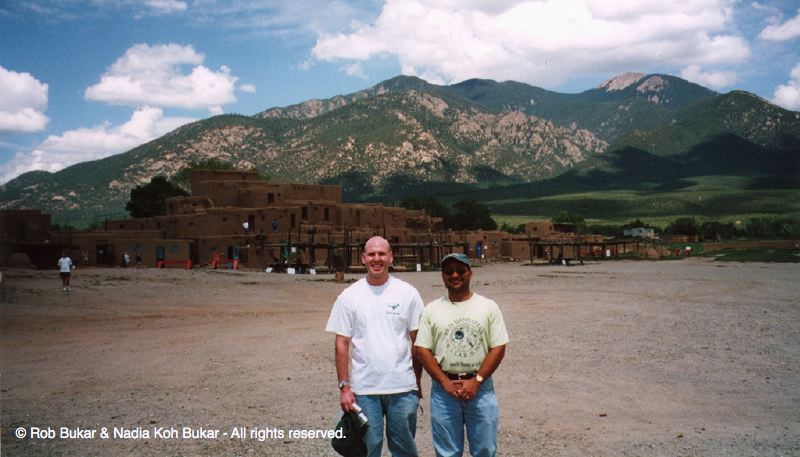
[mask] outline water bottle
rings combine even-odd
[[[368,417],[364,414],[362,409],[357,403],[353,403],[352,408],[352,410],[356,412],[359,421],[361,426],[365,426],[368,422]]]

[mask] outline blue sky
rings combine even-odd
[[[475,77],[519,81],[561,92],[579,92],[599,85],[606,79],[625,72],[665,73],[683,77],[718,91],[747,90],[790,110],[800,110],[800,5],[795,1],[688,0],[679,2],[656,0],[492,0],[392,0],[334,1],[312,0],[0,0],[0,184],[32,169],[55,171],[72,164],[120,153],[162,135],[185,123],[221,113],[255,114],[268,108],[358,91],[400,74],[415,75],[437,84],[449,84]]]

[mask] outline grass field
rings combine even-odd
[[[711,254],[717,261],[748,262],[790,263],[800,263],[800,254],[796,250],[788,249],[748,249],[746,250],[733,250],[718,252]]]
[[[493,216],[499,225],[505,223],[512,226],[534,219],[548,219],[564,211],[583,217],[589,223],[621,225],[637,218],[650,225],[662,228],[679,217],[694,217],[698,222],[711,221],[742,223],[754,217],[791,217],[800,218],[800,188],[787,189],[751,188],[752,178],[733,176],[704,176],[686,179],[649,189],[617,189],[571,192],[552,195],[543,195],[539,192],[525,192],[525,187],[518,187],[516,196],[509,194],[508,189],[499,189],[478,193],[476,197],[491,208]]]

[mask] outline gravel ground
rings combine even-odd
[[[251,271],[86,269],[75,270],[71,293],[62,293],[57,271],[11,270],[4,272],[4,280],[14,293],[0,307],[0,396],[2,403],[1,454],[17,455],[245,455],[300,456],[335,455],[326,439],[289,437],[290,430],[331,430],[339,415],[332,336],[323,331],[333,300],[345,285],[333,282],[330,276],[288,276]],[[800,264],[718,263],[708,259],[694,258],[678,261],[614,261],[573,267],[496,264],[475,269],[472,288],[502,305],[511,339],[506,357],[494,378],[501,408],[500,456],[781,456],[800,454]],[[445,292],[437,272],[397,274],[418,287],[426,302]],[[433,456],[426,400],[416,439],[423,456]],[[60,437],[62,426],[74,433],[77,428],[90,437]],[[55,438],[31,438],[36,429],[53,431]],[[196,437],[182,437],[186,426]],[[128,435],[114,439],[114,428]],[[216,430],[217,437],[197,436]],[[112,435],[102,439],[103,427]]]

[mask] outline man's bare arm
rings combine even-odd
[[[489,351],[482,362],[477,372],[483,379],[489,378],[496,370],[504,357],[506,345],[492,347]],[[461,394],[461,398],[467,400],[473,398],[479,389],[480,385],[474,377],[472,379],[464,381]]]
[[[413,368],[418,389],[418,396],[421,400],[423,397],[422,393],[421,378],[423,367],[421,363],[417,352],[417,348],[414,344],[416,340],[417,330],[409,332],[411,341],[411,345],[412,363]]]
[[[335,342],[335,359],[337,378],[339,381],[345,380],[349,382],[349,357],[350,338],[342,335],[336,335]],[[355,400],[355,396],[349,385],[341,388],[340,399],[340,405],[343,411],[350,411]]]

